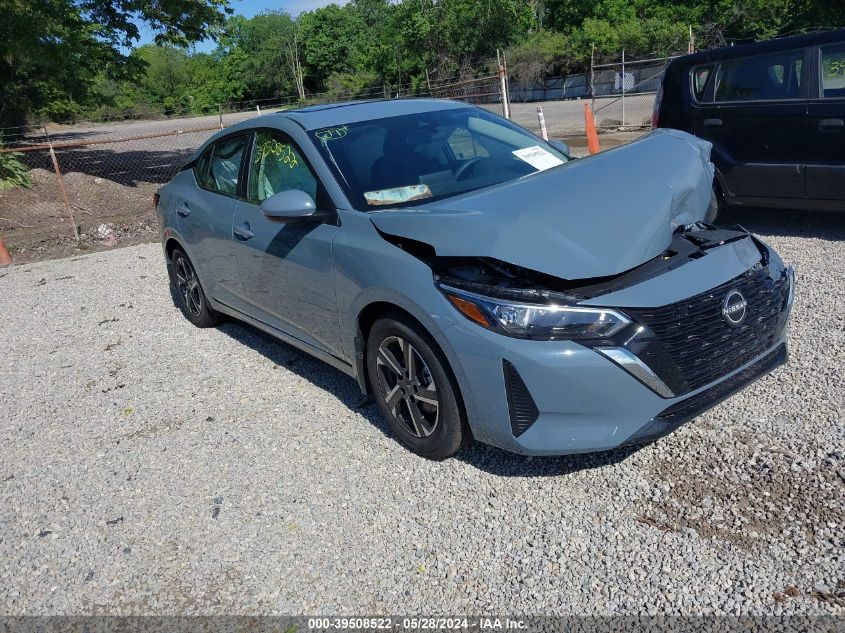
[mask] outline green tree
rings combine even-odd
[[[267,12],[249,19],[237,15],[229,20],[220,38],[219,54],[228,77],[244,86],[243,93],[253,99],[263,99],[289,95],[295,91],[297,82],[294,49],[298,47],[298,25],[288,14],[283,12]]]
[[[228,0],[0,0],[0,125],[20,124],[32,113],[60,119],[70,117],[94,100],[93,89],[104,74],[111,80],[139,76],[144,66],[125,51],[140,38],[139,23],[144,23],[156,32],[156,42],[184,45],[211,36],[224,20]]]

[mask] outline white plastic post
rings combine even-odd
[[[541,136],[545,141],[549,141],[548,137],[546,125],[543,112],[541,106],[537,106],[537,115],[539,123]]]
[[[625,51],[623,47],[622,52],[622,71],[621,76],[622,98],[622,127],[625,127],[626,112],[625,93],[626,92],[625,83],[626,76],[625,75]]]

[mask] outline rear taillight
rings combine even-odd
[[[153,205],[154,209],[157,209],[159,203],[160,197],[159,193],[154,193],[153,198]]]
[[[651,125],[652,129],[657,129],[659,126],[659,110],[660,110],[663,92],[663,87],[661,82],[658,88],[655,98],[651,121]]]

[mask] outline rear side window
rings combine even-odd
[[[713,65],[699,67],[692,70],[692,87],[694,98],[698,101],[703,101],[708,80],[713,70]]]
[[[716,77],[715,102],[791,99],[799,98],[801,93],[801,71],[804,51],[798,50],[723,62],[720,66]]]
[[[828,46],[820,48],[821,82],[821,96],[824,98],[830,98],[845,97],[845,44],[841,44],[834,46]]]
[[[195,170],[195,174],[199,185],[204,188],[228,195],[236,195],[238,188],[238,180],[240,167],[248,137],[244,134],[219,141],[205,151],[198,161]]]

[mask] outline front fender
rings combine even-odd
[[[362,312],[375,303],[384,303],[402,309],[418,321],[433,337],[462,318],[434,285],[432,270],[426,263],[383,239],[377,232],[365,213],[340,211],[342,228],[333,244],[338,316],[344,355],[354,363],[360,386],[365,386],[363,358],[365,344],[359,325]]]

